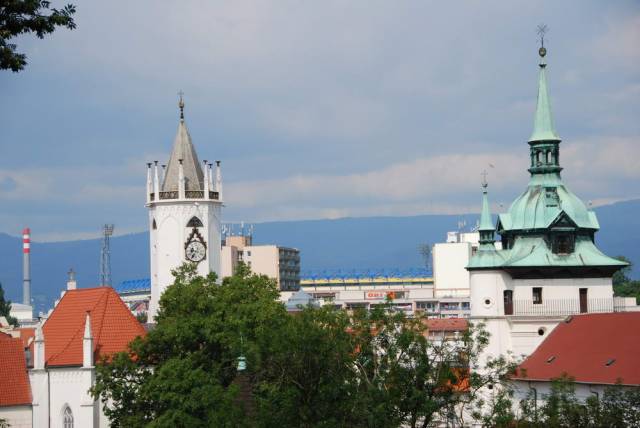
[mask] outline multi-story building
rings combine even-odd
[[[240,235],[238,236],[227,236],[223,243],[221,258],[221,277],[231,276],[240,262],[244,263],[255,273],[265,275],[276,280],[280,291],[294,291],[300,289],[300,253],[298,249],[273,245],[252,245],[252,236]]]
[[[470,310],[468,296],[436,296],[434,292],[434,282],[429,270],[417,268],[404,270],[398,269],[388,269],[364,270],[307,272],[303,276],[300,287],[324,305],[329,304],[345,309],[364,308],[370,308],[382,304],[390,297],[394,308],[411,315],[417,312],[422,312],[433,318],[450,318],[467,317]],[[288,296],[283,294],[282,298],[286,300]]]

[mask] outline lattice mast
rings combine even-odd
[[[100,278],[100,286],[112,286],[111,268],[110,247],[110,238],[113,234],[114,228],[114,224],[105,224],[103,227],[103,235],[101,251]]]

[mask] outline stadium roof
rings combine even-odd
[[[409,268],[405,269],[397,268],[374,268],[372,269],[333,269],[311,270],[302,271],[300,275],[301,280],[321,280],[344,279],[364,279],[387,278],[407,278],[426,277],[431,278],[432,272],[425,268]]]
[[[119,285],[115,287],[116,292],[120,294],[124,293],[143,292],[147,291],[150,292],[151,288],[151,283],[150,278],[144,278],[142,279],[138,279],[128,280],[122,281]]]

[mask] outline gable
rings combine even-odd
[[[551,223],[549,227],[553,229],[575,229],[579,227],[577,225],[565,211],[561,211]]]
[[[43,332],[45,343],[45,361],[47,366],[81,366],[83,358],[82,351],[84,325],[87,312],[90,315],[94,349],[96,360],[103,356],[108,356],[116,352],[127,350],[127,346],[135,337],[145,335],[144,329],[117,294],[111,287],[98,287],[100,288],[68,290],[55,308],[48,320],[44,323]]]

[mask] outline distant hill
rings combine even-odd
[[[447,231],[455,230],[458,222],[463,218],[469,226],[475,224],[478,215],[422,215],[406,217],[372,217],[323,220],[270,222],[255,224],[254,244],[272,243],[301,249],[302,269],[421,267],[423,262],[417,248],[420,244],[443,242]],[[80,288],[98,284],[99,272],[100,239],[47,243],[32,243],[32,291],[38,311],[47,308],[65,286],[67,270],[73,266]],[[611,256],[625,255],[635,263],[634,277],[640,277],[640,249],[637,243],[640,239],[640,199],[596,208],[601,228],[596,238],[599,248]],[[112,238],[112,268],[114,285],[125,279],[149,277],[148,233],[139,233]],[[12,301],[21,302],[22,266],[21,238],[0,234],[0,281]]]

